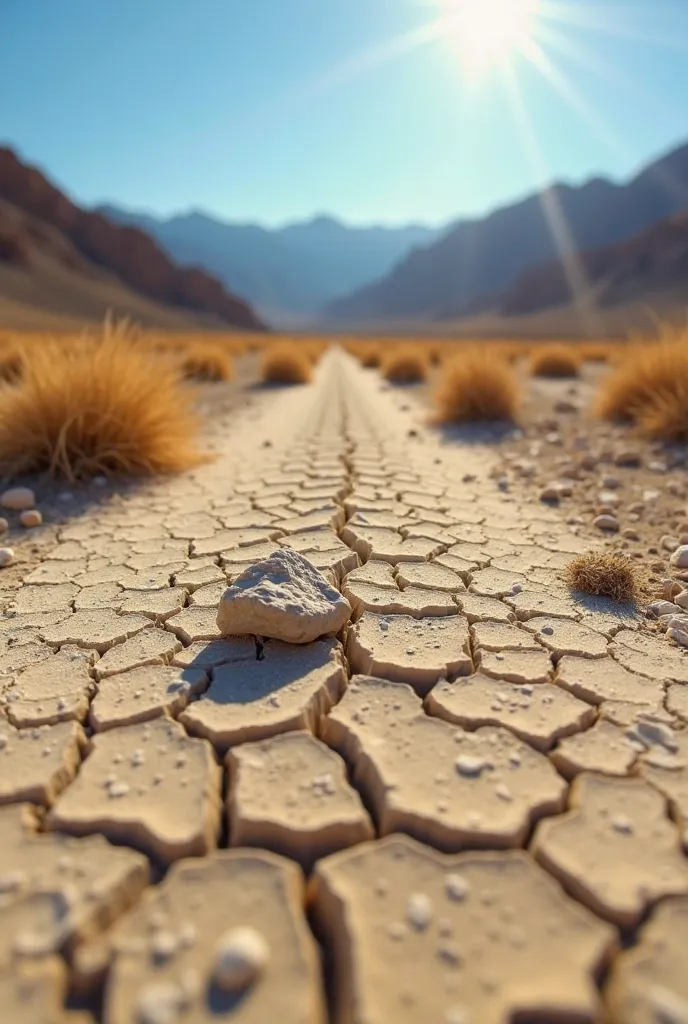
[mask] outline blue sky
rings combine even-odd
[[[688,137],[688,0],[546,0],[536,37],[555,84],[522,55],[511,54],[510,75],[501,60],[478,76],[470,74],[454,34],[429,31],[446,0],[314,0],[0,0],[0,138],[41,167],[76,200],[88,205],[104,200],[165,215],[195,206],[231,220],[277,224],[326,211],[352,223],[445,222],[460,216],[478,214],[525,193],[552,177],[576,182],[595,173],[625,178],[649,159]]]

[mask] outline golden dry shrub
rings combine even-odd
[[[638,565],[625,555],[614,552],[606,552],[590,551],[575,557],[566,567],[563,574],[565,581],[572,590],[594,596],[607,597],[619,603],[637,603],[644,595],[646,583],[644,572]]]
[[[570,346],[559,344],[538,346],[532,351],[530,362],[530,371],[532,376],[552,378],[572,378],[578,376],[580,370],[581,358],[579,351]]]
[[[23,373],[18,385],[0,391],[0,471],[5,475],[44,471],[72,480],[95,474],[144,474],[178,472],[204,461],[195,443],[200,424],[192,409],[193,393],[184,386],[173,363],[148,352],[123,330],[106,326],[99,341],[74,347],[50,339],[26,349]]]
[[[597,398],[596,411],[601,418],[635,423],[646,436],[660,440],[685,441],[688,437],[688,335],[665,337],[657,342],[634,346],[603,383]]]
[[[197,341],[190,344],[182,354],[182,371],[185,377],[195,380],[207,382],[217,382],[233,380],[234,375],[234,364],[230,353],[218,343],[209,341]]]
[[[260,375],[264,383],[273,384],[302,384],[310,381],[312,374],[311,362],[306,351],[302,350],[296,343],[284,342],[277,342],[270,346],[264,351],[261,362]]]
[[[396,347],[382,360],[381,369],[383,376],[390,382],[396,384],[410,384],[422,382],[427,378],[428,364],[427,357],[421,346],[409,346]]]
[[[479,421],[515,421],[520,402],[520,391],[516,376],[509,364],[496,353],[488,348],[468,348],[445,363],[435,398],[438,421],[444,423],[467,423]]]
[[[15,345],[9,345],[0,349],[0,382],[8,384],[13,384],[17,382],[22,375],[24,362],[23,348]]]

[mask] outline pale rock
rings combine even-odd
[[[337,633],[347,621],[351,613],[351,606],[342,596],[306,558],[290,548],[276,550],[269,558],[247,568],[225,592],[220,601],[216,624],[223,636],[251,634],[281,640],[288,643],[306,644],[324,635]]]
[[[688,590],[683,590],[674,597],[674,603],[679,607],[687,611],[688,611]]]
[[[268,963],[269,957],[269,948],[263,935],[253,927],[238,927],[227,932],[220,938],[216,950],[213,980],[220,990],[229,993],[236,993],[243,990],[256,981]]]
[[[592,524],[599,530],[607,532],[617,532],[619,529],[619,523],[615,516],[608,514],[597,515]]]
[[[30,488],[24,487],[15,487],[7,490],[0,494],[0,507],[14,511],[20,511],[33,509],[36,503],[34,493]]]
[[[2,547],[0,550],[0,568],[4,568],[13,564],[15,559],[14,550],[8,547]]]
[[[670,557],[670,563],[677,568],[683,569],[688,567],[688,545],[680,545],[673,553]]]
[[[20,522],[23,527],[27,528],[34,528],[39,526],[43,523],[43,518],[41,512],[35,509],[31,509],[22,512],[20,516]]]

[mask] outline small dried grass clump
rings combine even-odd
[[[8,475],[45,471],[72,480],[95,474],[142,474],[180,472],[203,461],[194,442],[200,425],[192,410],[193,393],[185,388],[173,363],[149,353],[123,330],[106,324],[100,339],[82,347],[48,340],[25,350],[23,373],[17,385],[0,391],[0,471]]]
[[[614,552],[598,552],[592,551],[577,556],[564,569],[564,580],[572,590],[595,596],[607,597],[619,603],[637,603],[645,594],[645,578],[642,569],[628,557]]]
[[[558,378],[573,378],[579,375],[581,361],[579,353],[564,345],[546,345],[534,350],[531,356],[530,367],[531,375],[539,377]]]
[[[234,365],[230,354],[219,344],[211,342],[199,342],[192,343],[182,356],[182,371],[185,377],[198,381],[217,382],[233,380],[234,375]]]
[[[514,421],[520,404],[520,392],[515,373],[509,365],[492,351],[482,348],[472,348],[454,357],[445,364],[436,396],[438,420],[445,423],[468,423],[478,421]]]
[[[396,384],[410,384],[422,382],[426,379],[428,367],[427,358],[421,347],[408,347],[394,349],[382,362],[381,370],[384,376],[389,382]]]
[[[688,439],[688,336],[684,335],[634,347],[605,381],[598,396],[596,411],[601,418],[635,423],[647,437],[659,440],[684,441]]]
[[[277,384],[302,384],[311,381],[312,371],[311,362],[306,351],[301,350],[296,344],[286,342],[274,344],[266,349],[262,358],[260,371],[263,382]]]
[[[23,350],[18,347],[9,346],[0,350],[0,382],[8,384],[14,384],[19,380],[23,372],[24,360]]]

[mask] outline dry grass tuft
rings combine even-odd
[[[446,423],[465,423],[479,421],[515,421],[520,401],[520,394],[516,376],[510,366],[492,351],[481,348],[467,348],[465,352],[450,359],[444,366],[441,381],[435,397],[439,421]]]
[[[23,372],[24,360],[23,349],[16,347],[8,347],[0,350],[0,382],[11,384],[16,383],[20,378]]]
[[[261,378],[265,383],[286,384],[300,384],[309,382],[312,375],[311,362],[307,352],[302,350],[294,343],[276,343],[267,348],[263,355],[261,365]]]
[[[643,597],[645,590],[645,578],[643,572],[636,563],[622,554],[611,552],[597,552],[591,551],[578,556],[572,560],[564,570],[564,579],[573,590],[591,595],[607,597],[619,603],[636,603]]]
[[[192,344],[182,356],[182,371],[185,377],[195,380],[215,382],[232,380],[234,376],[234,365],[230,354],[217,343],[200,341]]]
[[[533,376],[555,378],[571,378],[579,375],[581,361],[579,353],[564,345],[546,345],[534,350],[531,356],[530,371]]]
[[[428,364],[427,357],[422,348],[409,346],[396,348],[382,361],[381,369],[385,378],[393,384],[410,384],[424,381],[427,376]]]
[[[688,335],[668,336],[657,342],[633,347],[603,384],[597,400],[597,414],[604,419],[636,423],[647,437],[662,440],[685,441],[688,437]]]
[[[204,461],[194,444],[199,424],[192,410],[193,393],[185,388],[173,363],[148,352],[123,329],[106,324],[99,341],[71,347],[50,339],[26,348],[21,381],[0,391],[0,470],[8,475],[47,470],[71,480],[99,473],[139,474],[177,472]]]

